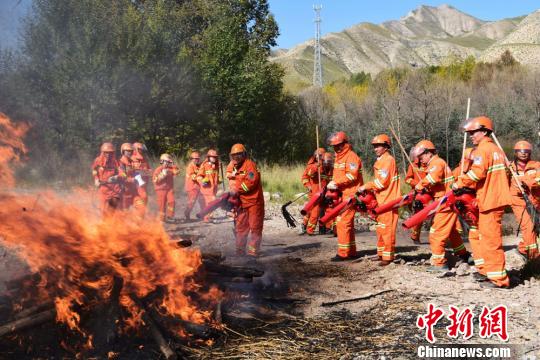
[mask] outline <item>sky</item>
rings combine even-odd
[[[323,4],[321,15],[323,21],[321,29],[323,35],[329,32],[337,32],[361,22],[380,23],[389,20],[396,20],[421,5],[437,6],[446,3],[464,12],[483,20],[495,20],[528,14],[540,8],[540,0],[458,0],[436,1],[425,0],[421,1],[410,0],[289,0],[269,0],[270,8],[278,23],[281,34],[278,39],[278,47],[288,48],[311,39],[314,35],[314,17],[313,4]],[[20,25],[20,20],[31,4],[31,0],[0,0],[0,47],[13,46],[16,42],[18,37],[17,33]]]
[[[295,45],[306,41],[314,37],[315,26],[313,22],[315,15],[313,8],[313,4],[322,4],[321,19],[322,17],[321,31],[322,35],[331,32],[338,32],[358,23],[364,22],[379,23],[389,20],[397,20],[421,5],[437,6],[444,4],[448,4],[459,10],[482,20],[496,20],[528,14],[540,8],[540,0],[458,0],[436,1],[425,0],[421,1],[407,0],[307,0],[269,0],[270,8],[277,21],[280,29],[280,35],[278,39],[278,48],[289,48]]]

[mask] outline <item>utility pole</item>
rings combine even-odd
[[[313,8],[316,14],[315,22],[316,26],[315,42],[314,51],[314,61],[313,82],[313,86],[322,87],[323,83],[322,78],[321,53],[320,40],[320,25],[322,21],[320,15],[322,9],[322,5],[313,5]]]

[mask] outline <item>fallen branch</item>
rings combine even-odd
[[[154,340],[158,345],[161,352],[167,360],[173,360],[177,359],[177,355],[170,347],[163,336],[161,332],[156,325],[151,317],[152,316],[146,316],[144,320],[148,326]]]
[[[365,295],[359,297],[348,299],[341,300],[330,302],[323,302],[320,306],[327,307],[337,305],[342,303],[353,302],[368,299],[379,295],[385,293],[395,291],[392,289],[388,289],[373,293],[369,293]]]
[[[48,309],[54,308],[54,303],[52,302],[48,302],[40,304],[39,304],[22,310],[14,315],[14,319],[17,320],[25,318],[31,316],[31,315],[43,310]]]
[[[15,332],[22,330],[26,328],[35,326],[51,320],[55,318],[56,314],[56,309],[50,309],[27,317],[22,318],[6,324],[0,326],[0,337]]]

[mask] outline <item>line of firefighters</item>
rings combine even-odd
[[[477,272],[473,274],[475,280],[481,282],[482,287],[508,287],[510,283],[505,268],[505,259],[502,243],[502,217],[506,207],[510,205],[519,223],[523,237],[518,246],[519,253],[530,260],[538,257],[539,233],[528,211],[526,200],[530,199],[535,208],[540,212],[540,162],[531,160],[532,145],[526,141],[518,141],[514,147],[514,160],[509,162],[504,153],[494,142],[493,122],[484,115],[466,120],[463,129],[470,137],[474,147],[466,149],[462,162],[452,172],[445,160],[438,156],[436,148],[430,140],[421,140],[410,152],[411,161],[404,181],[413,189],[411,195],[402,196],[400,190],[400,178],[395,160],[389,151],[392,144],[389,136],[382,134],[374,137],[371,143],[377,159],[373,166],[373,180],[364,184],[362,174],[362,160],[352,149],[347,135],[343,132],[334,133],[328,139],[328,145],[334,147],[335,157],[320,147],[309,160],[301,179],[309,194],[310,199],[305,207],[303,225],[304,231],[313,236],[318,225],[320,234],[332,229],[337,235],[337,253],[331,261],[344,261],[357,258],[354,228],[354,216],[357,211],[365,212],[376,221],[377,249],[379,266],[387,266],[394,260],[399,207],[411,203],[416,214],[406,222],[410,224],[412,242],[419,243],[422,222],[432,216],[432,224],[429,233],[429,242],[432,254],[430,272],[448,271],[445,249],[449,247],[460,262],[474,261]],[[466,250],[462,237],[464,227],[467,231],[472,253]],[[379,213],[374,208],[385,204],[396,204]],[[517,175],[517,179],[512,179],[510,171]],[[403,202],[408,196],[411,201]]]
[[[108,142],[101,145],[100,154],[93,162],[92,173],[100,201],[100,208],[104,217],[112,216],[118,210],[132,210],[136,220],[143,220],[147,212],[148,198],[148,183],[153,183],[156,196],[159,219],[164,222],[174,222],[175,208],[174,179],[181,172],[170,154],[160,155],[160,165],[152,171],[149,162],[145,145],[141,143],[123,143],[120,148],[121,158],[117,160],[115,154],[115,146]],[[230,161],[225,172],[229,183],[229,190],[226,194],[228,202],[236,204],[231,208],[235,223],[236,250],[238,255],[258,256],[262,235],[264,212],[264,200],[259,170],[254,162],[248,158],[246,148],[241,144],[234,144],[230,152]],[[218,186],[224,181],[220,175],[220,160],[216,150],[210,149],[202,163],[199,152],[191,152],[190,161],[187,167],[184,187],[187,197],[187,204],[184,215],[189,220],[195,203],[198,202],[201,209],[207,208],[217,201]],[[212,213],[208,212],[203,217],[203,221],[209,222]]]

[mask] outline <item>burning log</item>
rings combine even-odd
[[[21,318],[9,323],[0,326],[0,337],[15,332],[17,332],[26,328],[33,327],[54,319],[56,315],[55,309],[50,309],[45,311],[25,317]]]
[[[166,341],[163,335],[154,322],[150,316],[145,316],[144,319],[151,333],[154,340],[158,346],[165,359],[169,360],[173,360],[177,359],[177,355],[170,347]]]

